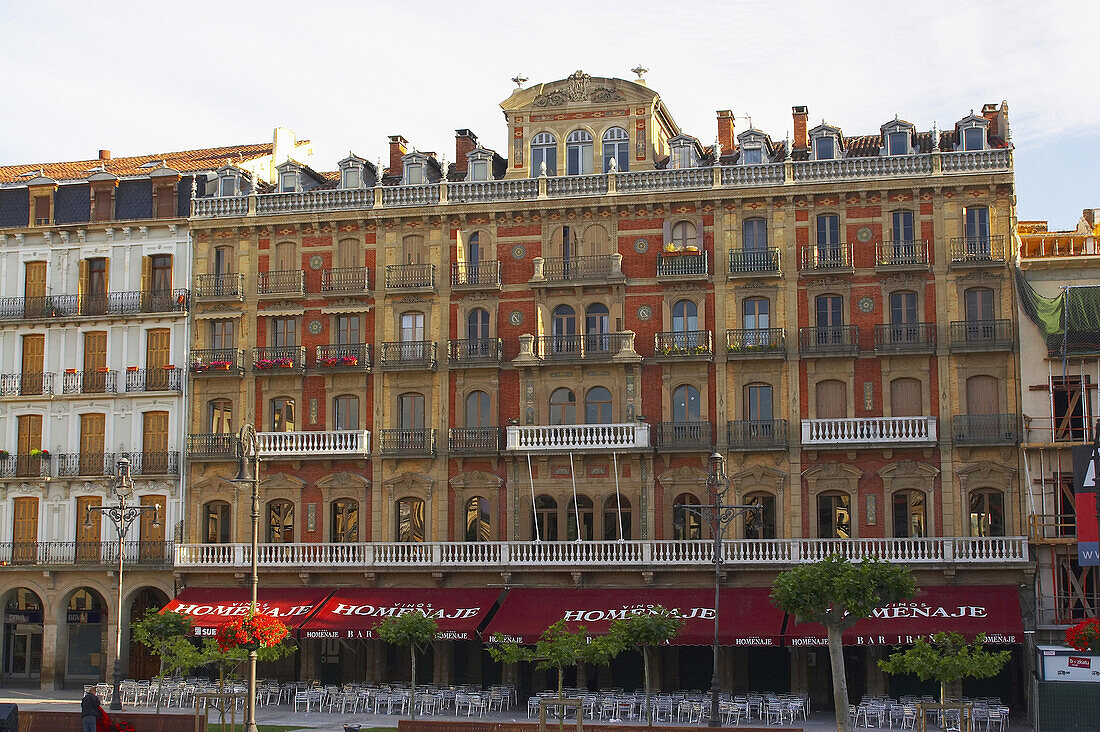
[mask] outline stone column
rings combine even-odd
[[[51,617],[44,613],[43,622],[42,645],[42,656],[40,678],[40,688],[44,690],[54,690],[60,688],[64,675],[64,666],[67,655],[67,648],[62,643],[67,644],[67,633],[60,632],[56,618]]]

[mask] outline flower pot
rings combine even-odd
[[[249,652],[258,650],[260,644],[254,640],[250,642],[243,642],[239,646]]]

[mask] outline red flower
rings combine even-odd
[[[285,624],[276,618],[261,614],[256,614],[237,619],[222,627],[218,632],[217,641],[223,653],[240,646],[256,645],[260,647],[269,647],[279,644],[288,634],[288,630]]]
[[[1085,651],[1089,650],[1093,642],[1100,640],[1100,618],[1091,618],[1080,623],[1068,629],[1065,634],[1065,639],[1068,645],[1080,651]]]

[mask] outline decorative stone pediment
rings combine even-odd
[[[811,494],[833,490],[851,493],[855,492],[859,478],[863,475],[863,471],[850,465],[833,461],[812,467],[803,472],[803,476],[806,480]]]
[[[482,471],[471,471],[457,475],[449,481],[450,485],[457,489],[484,489],[486,488],[497,489],[503,484],[503,480],[498,476],[494,474]]]
[[[617,80],[594,78],[580,70],[578,70],[563,80],[552,84],[534,98],[534,105],[538,107],[561,106],[570,103],[582,102],[603,103],[627,100],[625,96],[617,87]]]
[[[242,490],[241,486],[231,481],[227,476],[219,475],[208,475],[191,482],[191,489],[198,491],[219,491],[223,492],[228,491],[234,493]]]
[[[434,481],[430,476],[418,473],[406,472],[383,482],[389,499],[391,503],[397,495],[409,494],[421,496],[427,499],[431,498]]]
[[[260,486],[261,493],[279,490],[300,490],[305,487],[306,483],[304,480],[285,473],[273,473],[261,477]]]
[[[786,473],[762,464],[754,464],[729,476],[735,495],[740,496],[745,492],[760,489],[769,489],[777,493],[781,493],[786,485],[787,479]]]
[[[909,460],[905,460],[885,466],[876,472],[882,480],[887,494],[900,490],[917,490],[925,492],[931,492],[935,478],[941,472],[935,467],[929,464]]]
[[[682,467],[668,469],[656,477],[663,485],[670,486],[674,485],[678,486],[695,485],[701,487],[705,486],[709,475],[704,471],[700,469],[687,466],[680,466]]]
[[[1016,471],[1002,464],[989,461],[980,461],[966,464],[956,470],[963,491],[978,488],[994,488],[999,490],[1010,491]]]
[[[353,488],[368,489],[373,485],[371,480],[359,474],[344,471],[327,475],[317,480],[316,484],[319,488],[326,489]]]

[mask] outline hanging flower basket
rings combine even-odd
[[[1086,651],[1090,650],[1095,653],[1100,653],[1100,618],[1091,618],[1069,628],[1065,634],[1065,639],[1068,645],[1080,651]]]
[[[277,368],[285,368],[289,369],[294,367],[294,359],[287,357],[281,357],[273,359],[260,359],[254,362],[254,368],[258,370],[263,370]]]
[[[358,357],[353,355],[342,355],[344,356],[322,357],[318,362],[321,367],[338,367],[336,366],[353,367],[358,366]]]
[[[249,651],[256,650],[263,647],[269,647],[279,644],[288,634],[288,629],[280,620],[266,615],[259,614],[237,619],[224,626],[218,631],[217,640],[219,646],[223,652],[239,647]]]

